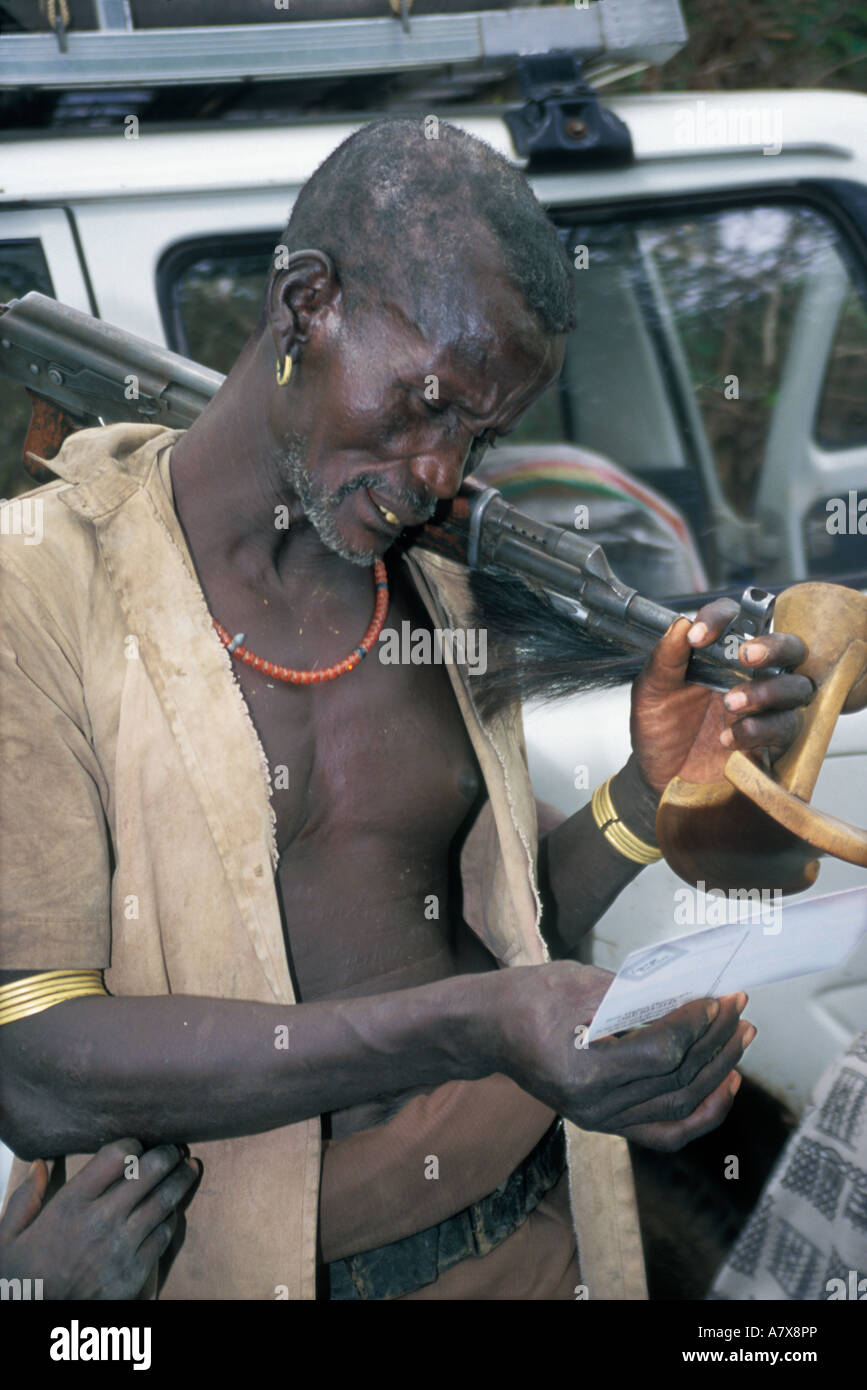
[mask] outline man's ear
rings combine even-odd
[[[278,247],[273,271],[266,295],[266,312],[278,362],[288,353],[297,356],[298,348],[308,341],[313,323],[323,312],[339,303],[341,296],[340,288],[333,262],[327,254],[314,248],[288,253],[285,247]]]

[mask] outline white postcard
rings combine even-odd
[[[766,911],[752,904],[737,914],[737,920],[670,939],[632,952],[621,967],[599,1007],[581,1044],[653,1021],[684,1004],[702,998],[717,998],[804,974],[842,966],[867,931],[867,887],[860,887],[779,906],[774,927],[769,927]]]

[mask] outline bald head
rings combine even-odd
[[[398,302],[423,330],[433,327],[466,273],[468,263],[482,254],[493,258],[538,320],[544,333],[559,336],[574,326],[574,285],[572,268],[553,227],[522,174],[485,143],[442,121],[437,124],[437,138],[427,138],[423,119],[387,119],[370,123],[340,145],[302,188],[281,241],[291,252],[313,247],[327,253],[334,263],[348,313],[360,306],[375,310]]]

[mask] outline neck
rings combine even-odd
[[[368,574],[325,547],[305,517],[297,496],[282,477],[277,464],[277,450],[264,407],[273,367],[262,340],[250,341],[211,403],[172,449],[170,468],[175,508],[199,572],[225,574],[262,592],[274,588],[284,592],[294,582],[340,582],[355,588],[359,582],[369,585]]]

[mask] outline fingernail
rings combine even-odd
[[[718,1000],[711,1000],[706,1011],[706,1015],[709,1022],[713,1021],[719,1013],[720,1005]]]
[[[734,1078],[729,1088],[731,1096],[735,1096],[740,1088],[742,1078],[739,1073],[735,1073]]]
[[[203,1170],[203,1166],[199,1158],[187,1157],[186,1162],[193,1170],[197,1177],[200,1176]]]
[[[748,999],[746,992],[740,992],[735,996],[737,1012],[740,1014],[746,1006]]]
[[[724,705],[728,710],[733,711],[744,707],[747,703],[747,697],[745,692],[731,692],[724,697]]]
[[[700,642],[706,637],[708,632],[707,626],[703,621],[692,625],[687,634],[688,640],[694,643]]]
[[[762,644],[749,643],[745,645],[742,650],[743,659],[748,662],[754,662],[760,660],[765,654],[765,650]]]
[[[731,747],[734,742],[734,736],[731,729],[725,729],[720,735],[720,743],[725,747]]]
[[[743,1043],[744,1047],[749,1046],[757,1034],[757,1028],[753,1025],[749,1025],[743,1037]]]

